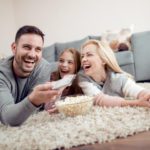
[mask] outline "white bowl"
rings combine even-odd
[[[69,96],[67,97],[63,100],[58,101],[55,103],[56,107],[60,113],[64,114],[65,116],[69,116],[74,117],[72,116],[82,115],[86,114],[91,108],[93,104],[93,97],[86,96],[82,95],[84,96]]]

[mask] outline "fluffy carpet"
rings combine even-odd
[[[21,150],[19,149],[26,150],[30,149],[47,150],[54,149],[58,148],[59,149],[63,147],[65,148],[69,148],[73,146],[98,142],[100,143],[107,142],[119,137],[125,137],[135,134],[139,132],[146,131],[150,129],[150,109],[146,108],[133,107],[119,108],[117,107],[113,108],[109,108],[93,107],[91,111],[87,115],[74,117],[66,117],[60,114],[50,115],[46,112],[41,112],[30,117],[22,126],[18,127],[11,127],[0,124],[0,149],[7,150]],[[145,85],[150,89],[150,85]]]

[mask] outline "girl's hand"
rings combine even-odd
[[[50,114],[57,113],[58,113],[58,108],[57,110],[56,106],[46,111]]]

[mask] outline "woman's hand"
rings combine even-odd
[[[144,99],[141,99],[137,100],[137,106],[144,107],[150,107],[150,99],[146,100]],[[136,100],[135,99],[135,101],[136,101]]]
[[[138,95],[138,99],[141,99],[148,100],[149,102],[150,98],[150,90],[142,90]]]

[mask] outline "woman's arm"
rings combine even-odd
[[[133,106],[146,107],[150,107],[150,101],[148,100],[141,99],[133,100],[126,100],[123,98],[116,96],[110,96],[105,94],[101,92],[102,93],[100,93],[96,96],[94,98],[94,104],[96,105],[109,107],[113,107],[117,106],[122,107],[129,106]]]
[[[129,78],[128,79],[125,84],[123,88],[124,97],[132,97],[136,99],[140,98],[138,97],[140,96],[138,96],[140,92],[144,90],[144,88],[139,85],[133,80]]]

